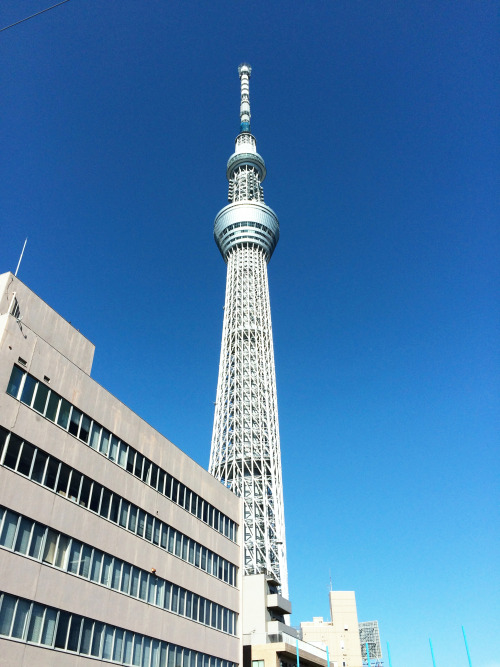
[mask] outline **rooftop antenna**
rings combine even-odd
[[[24,252],[27,242],[27,238],[26,238],[24,243],[22,251],[18,262],[16,270],[14,275],[17,276],[17,275],[21,262]]]
[[[332,586],[332,582],[331,569],[329,571],[330,587],[330,592],[334,591],[333,590]]]

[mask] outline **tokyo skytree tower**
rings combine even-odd
[[[250,130],[249,81],[252,67],[243,63],[238,69],[241,85],[240,132],[235,141],[235,151],[228,160],[226,173],[229,184],[228,204],[219,212],[214,222],[214,237],[227,266],[227,279],[221,351],[209,471],[244,500],[244,571],[245,575],[265,573],[280,583],[282,596],[288,597],[288,588],[282,479],[275,372],[267,268],[279,237],[279,224],[276,214],[264,202],[262,183],[266,175],[265,162],[256,150],[256,141]]]

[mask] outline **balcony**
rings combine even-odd
[[[291,602],[283,597],[279,594],[268,594],[267,597],[267,603],[266,601],[267,608],[278,614],[292,614],[292,607]]]

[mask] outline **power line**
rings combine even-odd
[[[0,33],[1,32],[15,26],[19,24],[35,17],[46,12],[67,2],[69,2],[69,0],[63,0],[54,5],[29,16],[18,21],[12,24],[0,29]]]

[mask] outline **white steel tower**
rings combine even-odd
[[[244,500],[244,574],[269,574],[279,583],[283,597],[288,597],[285,532],[276,385],[267,271],[267,266],[279,238],[279,224],[276,214],[264,202],[262,183],[266,174],[265,162],[256,150],[256,141],[250,130],[249,81],[252,67],[243,63],[238,69],[241,84],[240,133],[235,140],[235,151],[229,159],[226,173],[229,184],[228,205],[219,212],[215,220],[214,234],[217,245],[227,265],[227,279],[220,362],[209,471]]]

